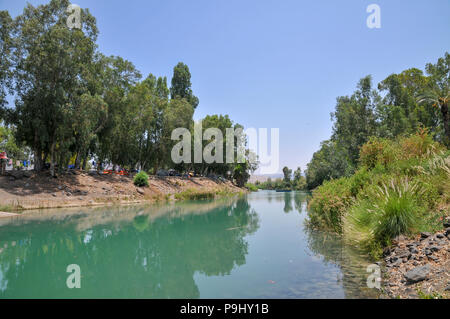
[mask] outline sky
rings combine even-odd
[[[100,33],[98,39],[99,50],[107,55],[118,55],[132,62],[143,75],[167,76],[169,84],[173,68],[180,60],[189,66],[194,94],[199,97],[200,103],[193,116],[197,120],[208,114],[228,114],[232,120],[249,128],[279,128],[280,140],[280,171],[284,165],[294,169],[299,166],[304,170],[315,152],[320,148],[320,142],[329,138],[332,132],[330,113],[335,109],[336,97],[351,94],[360,78],[371,73],[375,85],[389,75],[413,67],[424,69],[426,63],[433,62],[450,50],[450,0],[384,0],[339,0],[304,1],[296,0],[189,0],[128,1],[104,0],[76,0],[71,2],[89,10],[96,18]],[[380,6],[381,28],[368,28],[366,22],[368,15],[366,9],[372,3]],[[13,17],[20,14],[27,1],[15,0],[0,0],[0,10],[8,10]],[[35,6],[48,1],[28,1]]]

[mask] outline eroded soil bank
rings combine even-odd
[[[163,199],[173,198],[174,194],[189,190],[204,192],[238,193],[244,191],[229,181],[222,181],[204,177],[185,178],[181,177],[162,177],[150,176],[148,187],[136,187],[131,176],[110,175],[98,174],[94,172],[88,172],[75,171],[70,174],[61,175],[57,178],[52,178],[48,173],[20,172],[20,171],[8,176],[0,176],[0,211],[4,217],[15,211],[32,209],[92,206],[153,202]]]

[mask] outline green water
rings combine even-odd
[[[361,256],[342,244],[339,238],[333,235],[309,230],[303,225],[306,217],[306,195],[302,193],[278,193],[270,191],[261,191],[242,198],[211,201],[186,202],[160,206],[104,208],[33,212],[17,217],[0,219],[0,298],[363,298],[376,296],[375,290],[366,288],[366,267],[368,262]],[[69,289],[65,282],[70,274],[65,271],[69,264],[78,264],[81,270],[81,288]]]

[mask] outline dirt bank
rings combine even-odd
[[[242,189],[234,185],[229,181],[224,182],[204,177],[185,178],[179,177],[160,177],[150,176],[149,187],[135,187],[131,176],[106,175],[89,172],[74,171],[73,173],[61,175],[57,178],[52,178],[48,173],[16,172],[8,176],[0,176],[0,211],[8,211],[45,208],[93,206],[150,202],[169,198],[178,193],[191,189],[202,192],[206,191],[234,193],[242,192]]]

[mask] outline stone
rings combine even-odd
[[[448,235],[446,236],[450,235],[450,227],[447,227],[445,231],[445,235]]]
[[[420,266],[416,267],[409,271],[404,275],[406,280],[410,283],[414,283],[422,281],[426,279],[431,269],[430,265],[426,264],[428,265]]]
[[[52,193],[53,198],[54,197],[57,197],[57,194],[56,193]]]
[[[410,253],[413,254],[417,254],[419,251],[413,246],[411,247],[410,248]]]
[[[431,246],[430,249],[432,252],[436,252],[440,250],[441,248],[441,247],[434,245],[435,246]]]
[[[438,258],[435,256],[432,255],[428,256],[428,259],[433,261],[436,262],[438,261]]]
[[[445,228],[450,227],[450,217],[445,217],[447,218],[443,221],[443,225]]]
[[[421,238],[427,238],[431,236],[432,234],[428,232],[421,232]]]
[[[137,189],[136,187],[136,191],[140,194],[144,194],[145,193],[143,189],[138,187]]]
[[[437,234],[436,237],[440,239],[444,238],[444,235],[442,234]]]

